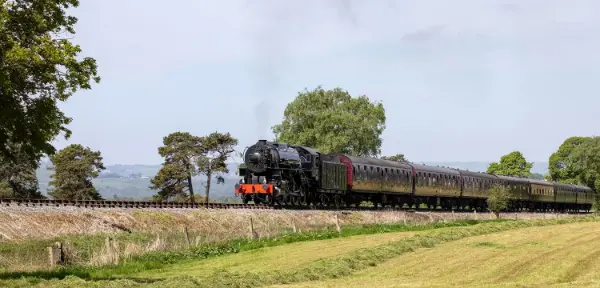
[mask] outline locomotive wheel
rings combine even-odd
[[[319,201],[320,199],[319,206],[322,207],[328,207],[329,205],[329,200],[327,195],[322,194],[322,195],[319,196]]]
[[[280,202],[283,206],[289,206],[290,202],[290,196],[288,195],[282,195],[280,199],[281,199]]]
[[[293,196],[290,196],[290,205],[293,206],[297,206],[297,202],[298,202],[297,198],[299,197],[295,196],[291,195]]]
[[[342,205],[342,200],[340,196],[339,195],[335,195],[333,198],[334,205],[335,209],[340,209]]]

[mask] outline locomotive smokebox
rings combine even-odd
[[[262,158],[260,153],[254,153],[250,155],[249,155],[248,159],[250,163],[257,164],[261,162],[262,161],[261,157]]]

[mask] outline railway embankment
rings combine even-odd
[[[190,233],[199,234],[196,241],[203,242],[219,241],[247,236],[251,222],[255,232],[262,237],[268,237],[291,230],[304,231],[317,230],[335,226],[336,220],[341,225],[352,225],[405,223],[420,224],[438,221],[469,220],[487,220],[495,218],[491,213],[416,212],[398,211],[333,211],[311,210],[253,210],[237,209],[233,210],[211,209],[126,209],[112,208],[108,209],[98,208],[90,209],[74,207],[11,207],[0,207],[0,243],[37,239],[52,239],[58,237],[103,234],[134,233],[145,233],[158,234],[168,232],[180,232],[185,228]],[[542,219],[573,216],[568,214],[542,213],[502,213],[500,218],[513,219]]]

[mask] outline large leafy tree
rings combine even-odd
[[[563,142],[556,152],[551,155],[549,159],[549,165],[548,169],[550,180],[558,182],[573,184],[577,184],[580,181],[578,173],[573,166],[572,158],[571,155],[576,148],[585,142],[591,139],[590,137],[583,137],[575,136],[567,139]]]
[[[600,191],[600,137],[591,137],[576,147],[570,155],[568,160],[571,164],[571,169],[577,177],[578,182],[592,188],[596,188],[596,191]]]
[[[600,137],[591,137],[576,147],[570,155],[568,160],[574,173],[577,177],[578,182],[591,188],[596,192],[594,204],[596,210],[600,209],[600,184]]]
[[[238,144],[238,140],[230,135],[230,133],[224,133],[214,132],[207,136],[202,138],[202,142],[203,154],[197,159],[198,171],[200,174],[204,174],[207,178],[205,188],[205,199],[206,203],[209,203],[209,195],[211,183],[211,176],[221,173],[228,173],[229,171],[226,162],[231,153],[235,152],[234,147]],[[221,183],[224,184],[224,178],[217,175],[217,184]]]
[[[78,19],[67,14],[67,9],[79,6],[79,0],[12,0],[0,2],[0,152],[7,160],[15,163],[20,161],[11,150],[9,143],[20,144],[19,148],[33,162],[37,162],[43,154],[53,155],[56,149],[50,143],[61,132],[65,132],[65,138],[69,137],[71,132],[65,127],[72,121],[58,107],[57,102],[66,100],[79,89],[90,89],[91,81],[99,82],[96,61],[92,58],[84,58],[80,56],[81,48],[69,40],[72,36],[67,34],[75,34],[74,27]]]
[[[151,181],[151,189],[159,190],[156,198],[163,200],[171,199],[177,197],[185,197],[189,196],[192,203],[194,202],[194,192],[192,182],[192,178],[197,174],[196,163],[203,152],[201,137],[194,136],[187,132],[174,132],[163,138],[163,146],[158,148],[159,154],[165,159],[162,167],[157,174]]]
[[[9,145],[12,152],[12,158],[18,161],[12,161],[6,157],[0,156],[0,182],[5,183],[0,185],[2,192],[0,197],[9,198],[22,198],[26,199],[39,198],[45,197],[40,193],[36,171],[39,165],[38,162],[31,160],[30,156],[25,153],[18,147],[20,145]]]
[[[8,162],[0,162],[0,182],[4,182],[10,190],[10,198],[33,199],[43,198],[43,196],[40,192],[36,172],[36,167],[26,162],[18,162],[13,164],[7,161]]]
[[[284,112],[284,118],[281,124],[271,127],[278,141],[299,145],[313,147],[324,153],[345,153],[357,156],[374,156],[379,155],[382,142],[381,135],[385,127],[386,116],[382,103],[371,102],[367,96],[352,97],[348,92],[338,88],[326,91],[320,86],[312,90],[306,90],[298,94],[294,101],[288,104]]]
[[[487,173],[499,175],[511,176],[516,177],[529,177],[531,173],[530,171],[533,166],[533,162],[527,162],[525,158],[521,152],[517,151],[514,151],[501,157],[500,162],[494,162],[490,164],[487,170]]]
[[[51,177],[50,186],[53,186],[53,190],[49,193],[54,199],[69,200],[102,200],[101,196],[93,185],[92,180],[98,176],[100,171],[106,169],[103,164],[100,151],[94,151],[79,144],[73,144],[66,147],[58,152],[50,158],[54,167],[49,167],[50,170],[54,170],[54,174]]]

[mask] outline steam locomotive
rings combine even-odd
[[[239,167],[240,182],[235,185],[235,193],[246,203],[250,202],[293,207],[303,206],[332,207],[339,208],[359,205],[363,202],[371,202],[375,206],[405,206],[417,209],[424,204],[429,209],[486,210],[490,187],[495,184],[505,185],[510,192],[509,211],[590,211],[594,198],[594,191],[589,187],[483,173],[444,167],[439,167],[338,154],[323,154],[313,148],[261,140],[246,149],[244,156],[245,167]]]

